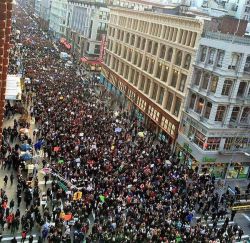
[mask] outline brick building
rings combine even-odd
[[[2,128],[4,116],[5,95],[6,87],[6,83],[8,67],[9,59],[10,38],[11,30],[11,24],[12,4],[12,0],[1,0],[0,3],[0,139],[2,139]]]

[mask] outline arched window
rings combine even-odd
[[[166,51],[166,47],[167,46],[163,45],[162,44],[160,54],[160,58],[162,58],[162,60],[165,56]]]
[[[182,52],[180,51],[178,51],[176,57],[175,64],[179,66],[181,65],[182,57]]]
[[[185,57],[184,68],[188,70],[190,67],[191,59],[191,55],[189,54],[188,53]]]
[[[205,73],[203,78],[202,85],[202,89],[206,89],[205,90],[207,89],[210,77],[210,74],[209,73]]]
[[[173,53],[173,49],[171,48],[168,49],[167,57],[167,61],[171,62]]]
[[[205,112],[204,116],[206,119],[210,119],[209,118],[211,111],[212,107],[212,103],[211,102],[207,102],[205,110]]]
[[[192,94],[190,101],[189,109],[190,107],[190,109],[194,109],[194,107],[196,99],[196,95],[194,94]]]
[[[202,111],[204,104],[204,99],[203,98],[199,98],[198,102],[196,103],[196,107],[195,111],[200,114]]]

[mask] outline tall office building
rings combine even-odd
[[[167,15],[117,8],[111,8],[109,25],[107,37],[108,40],[105,58],[105,62],[103,66],[101,81],[108,89],[118,94],[120,100],[139,120],[158,133],[164,138],[170,142],[176,140],[187,88],[190,82],[192,71],[192,63],[195,57],[197,47],[203,27],[203,22],[194,18],[179,16]]]
[[[4,115],[5,98],[6,86],[7,74],[8,70],[9,56],[10,40],[11,28],[12,0],[1,0],[0,3],[0,141],[2,138],[2,130]]]

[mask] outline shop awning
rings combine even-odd
[[[6,88],[5,99],[8,100],[21,100],[21,92],[22,94],[21,87],[21,81],[19,76],[13,75],[8,75],[7,78],[6,84]]]
[[[101,64],[99,60],[98,59],[94,60],[90,60],[85,57],[82,57],[80,60],[81,62],[86,63],[92,65],[97,65]]]
[[[67,49],[71,49],[72,45],[68,43],[66,39],[64,38],[60,38],[60,43],[64,45]]]

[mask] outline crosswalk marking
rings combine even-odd
[[[12,237],[4,237],[2,238],[2,242],[5,241],[11,241],[12,240],[14,236],[10,236]],[[21,234],[20,236],[15,236],[16,240],[22,239],[22,238]],[[35,234],[33,234],[33,238],[36,238],[37,235]],[[27,235],[26,239],[28,239],[30,235]],[[34,239],[33,242],[38,242],[38,240],[35,241]],[[28,240],[24,241],[27,242],[28,242]]]
[[[244,213],[241,214],[250,222],[250,217]]]

